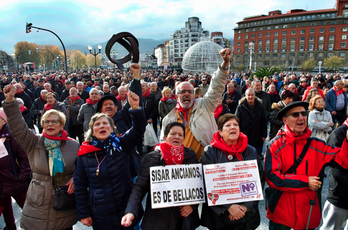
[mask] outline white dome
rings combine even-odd
[[[191,72],[192,73],[203,73],[205,72],[212,73],[217,70],[218,66],[222,63],[223,59],[219,53],[223,48],[219,45],[213,42],[209,41],[203,41],[198,43],[197,43],[189,48],[185,53],[183,58],[182,67],[185,73]]]

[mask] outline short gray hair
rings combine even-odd
[[[85,141],[90,142],[93,136],[93,127],[95,122],[99,119],[104,117],[107,118],[108,121],[110,125],[113,129],[113,131],[117,136],[118,134],[118,132],[116,127],[112,118],[106,114],[102,113],[95,113],[91,118],[88,126],[88,130],[85,134]]]

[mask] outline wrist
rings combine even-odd
[[[5,100],[6,103],[11,103],[15,101],[15,98],[13,97],[7,97]]]

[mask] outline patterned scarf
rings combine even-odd
[[[61,143],[64,140],[68,140],[68,135],[66,131],[62,129],[62,135],[60,136],[51,136],[47,135],[43,130],[43,136],[45,137],[44,141],[44,145],[46,149],[49,153],[48,152],[49,162],[49,167],[50,175],[53,179],[51,183],[52,183],[53,186],[53,182],[58,186],[62,185],[65,181],[65,163],[60,149]]]
[[[122,151],[122,147],[120,145],[120,141],[116,134],[113,131],[108,138],[104,141],[100,141],[93,137],[91,141],[91,145],[102,150],[106,150],[105,151],[109,156],[113,156],[112,155]]]
[[[174,146],[164,141],[164,142],[159,143],[155,148],[155,150],[160,150],[163,158],[165,161],[167,166],[168,165],[173,165],[182,164],[182,163],[184,159],[184,145],[179,146]]]

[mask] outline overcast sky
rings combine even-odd
[[[38,34],[34,28],[30,34],[25,33],[25,22],[30,22],[35,26],[51,30],[60,36],[65,45],[78,44],[87,46],[97,44],[109,40],[113,34],[125,31],[130,32],[138,38],[149,38],[157,40],[168,39],[175,31],[184,27],[188,17],[198,17],[202,23],[202,27],[210,32],[219,31],[223,32],[226,38],[233,38],[233,28],[236,27],[236,22],[243,20],[243,17],[265,14],[273,10],[280,10],[284,13],[291,9],[302,9],[313,10],[334,8],[336,0],[251,0],[191,0],[185,1],[159,0],[41,0],[0,0],[0,49],[10,54],[14,52],[14,45],[21,40],[41,44],[52,44],[60,46],[59,40],[52,34],[41,30]]]

